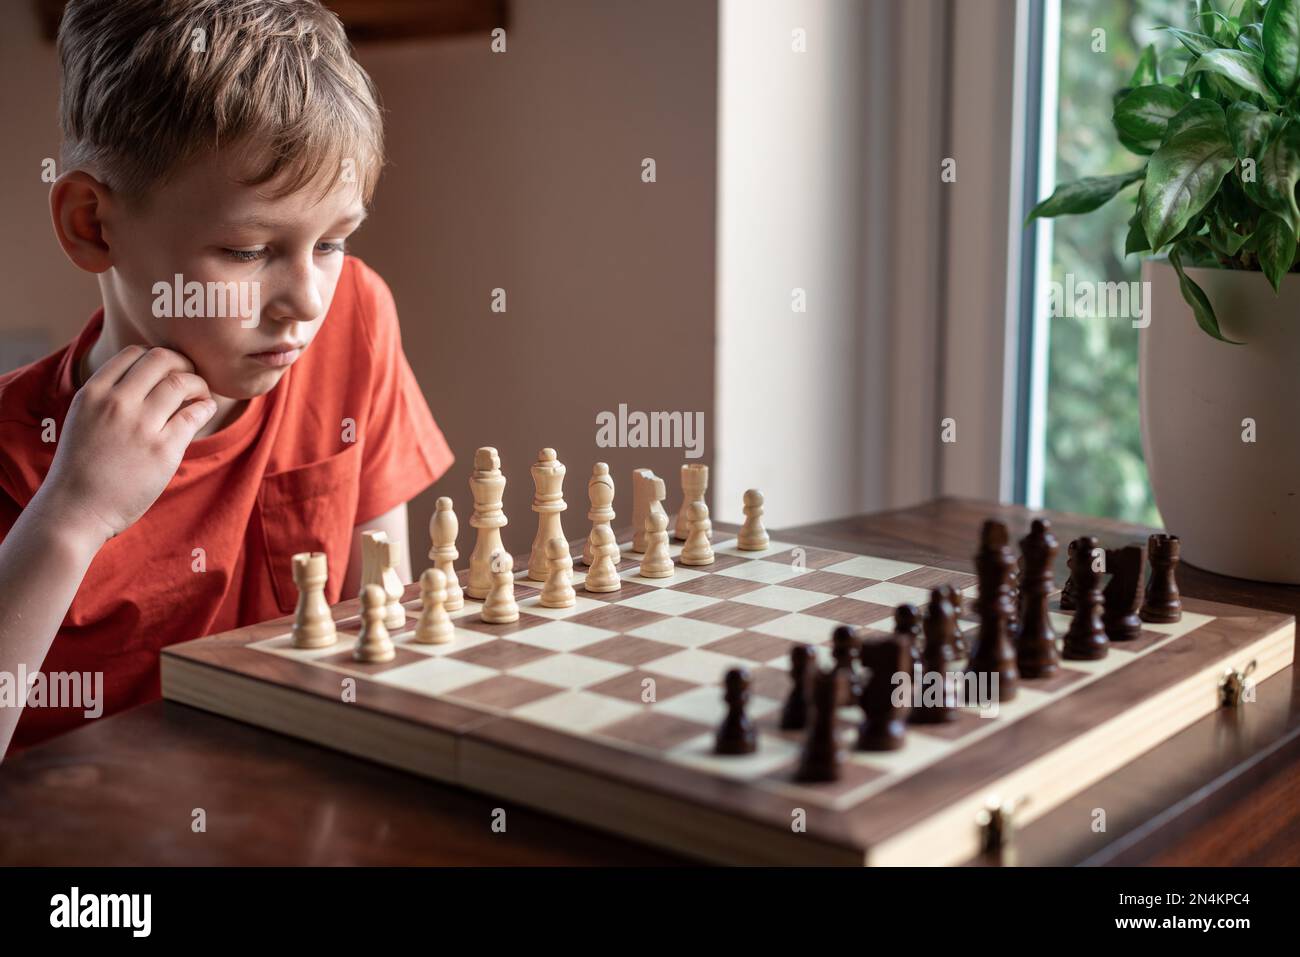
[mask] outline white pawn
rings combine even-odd
[[[519,609],[514,597],[513,559],[507,552],[497,550],[491,554],[490,567],[492,579],[490,589],[484,601],[480,618],[486,623],[509,623],[519,620]]]
[[[743,550],[755,551],[766,549],[770,540],[762,522],[764,511],[764,496],[758,489],[749,489],[743,494],[745,520],[738,534],[737,547]]]
[[[646,549],[639,568],[639,574],[646,578],[667,578],[673,575],[675,567],[669,551],[669,538],[667,530],[668,518],[664,511],[652,511],[647,515],[645,533]]]
[[[540,594],[539,603],[542,607],[553,608],[564,608],[573,607],[576,603],[576,597],[572,582],[573,563],[566,540],[561,537],[553,537],[546,543],[546,555],[548,563],[548,573]]]
[[[382,587],[376,584],[367,584],[361,592],[361,611],[362,625],[353,654],[355,660],[368,663],[379,663],[394,660],[395,650],[384,621],[387,601],[387,597]]]
[[[593,562],[584,582],[584,590],[594,593],[606,593],[621,590],[621,582],[616,565],[620,552],[611,528],[603,525],[593,528]]]
[[[449,612],[462,609],[464,605],[464,593],[453,565],[459,555],[456,545],[458,534],[458,519],[453,508],[453,502],[450,497],[442,496],[437,499],[435,509],[430,521],[431,546],[428,556],[434,563],[434,567],[443,572],[446,582],[447,597],[443,607]]]
[[[430,568],[423,573],[420,580],[421,598],[421,613],[417,623],[413,639],[416,643],[443,644],[452,641],[454,630],[453,623],[444,606],[447,598],[446,577],[443,572],[435,568]]]
[[[684,565],[699,566],[712,564],[715,560],[709,539],[712,528],[706,503],[696,501],[690,504],[688,515],[689,521],[689,530],[688,537],[679,558],[680,563]]]

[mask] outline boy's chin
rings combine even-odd
[[[238,400],[247,400],[270,392],[283,377],[288,367],[275,369],[245,370],[231,370],[225,375],[208,377],[208,387],[214,394]]]

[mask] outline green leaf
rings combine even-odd
[[[1193,281],[1185,275],[1179,251],[1176,247],[1170,251],[1169,260],[1177,272],[1180,288],[1184,299],[1191,308],[1197,323],[1200,328],[1219,341],[1232,344],[1244,344],[1225,338],[1220,329],[1212,305],[1203,290]]]
[[[1169,121],[1193,101],[1180,90],[1157,84],[1137,87],[1116,104],[1113,114],[1113,122],[1121,140],[1130,150],[1145,155],[1154,152],[1164,140]]]
[[[1130,82],[1130,86],[1137,87],[1159,83],[1158,62],[1157,53],[1154,44],[1148,44],[1141,54]]]
[[[1088,177],[1058,187],[1051,196],[1037,204],[1026,219],[1026,224],[1036,218],[1052,218],[1056,216],[1085,213],[1097,209],[1112,198],[1127,185],[1143,177],[1145,170],[1136,170],[1131,172],[1112,176]]]
[[[1271,113],[1259,110],[1252,105],[1244,102],[1235,102],[1229,106],[1226,114],[1227,128],[1238,159],[1252,158],[1258,161],[1262,148],[1274,134],[1282,121],[1281,117]]]
[[[1277,104],[1277,96],[1264,78],[1264,62],[1258,55],[1238,50],[1219,49],[1210,51],[1196,60],[1187,70],[1188,75],[1204,72],[1223,77],[1242,89],[1258,94],[1271,104]]]
[[[1179,40],[1188,51],[1198,57],[1218,48],[1218,44],[1209,36],[1201,33],[1186,31],[1170,26],[1160,28],[1169,33]]]
[[[1263,62],[1265,75],[1273,87],[1286,97],[1292,96],[1300,85],[1300,0],[1273,0],[1268,5],[1262,28],[1264,57]]]
[[[1167,141],[1185,130],[1201,127],[1211,127],[1221,130],[1227,131],[1226,118],[1223,108],[1214,100],[1198,99],[1192,101],[1168,121],[1164,140]]]
[[[1249,240],[1253,234],[1242,234],[1232,227],[1232,223],[1220,206],[1210,223],[1209,239],[1212,245],[1219,254],[1230,259],[1235,257],[1241,249]]]
[[[1124,252],[1126,256],[1135,253],[1150,251],[1150,245],[1147,239],[1141,223],[1141,212],[1139,208],[1129,220],[1129,227],[1125,242]]]
[[[1212,199],[1226,173],[1235,166],[1235,155],[1225,130],[1204,126],[1185,130],[1164,143],[1152,156],[1148,166],[1144,190],[1143,227],[1153,249],[1159,249],[1176,236]]]
[[[1286,219],[1294,231],[1300,231],[1300,209],[1297,205],[1295,191],[1300,175],[1300,121],[1292,120],[1282,124],[1264,147],[1258,159],[1255,182],[1244,182],[1246,193],[1256,204]]]
[[[1289,270],[1296,257],[1297,245],[1296,233],[1285,219],[1272,213],[1266,213],[1261,219],[1254,237],[1254,247],[1262,269],[1277,294],[1282,278]]]
[[[1265,56],[1265,50],[1262,33],[1262,26],[1258,23],[1247,25],[1237,36],[1237,47],[1242,50],[1249,51],[1261,56]],[[1267,75],[1267,61],[1266,63],[1266,77]]]

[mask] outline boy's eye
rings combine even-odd
[[[323,241],[318,244],[318,251],[326,253],[342,252],[346,251],[346,241],[331,242]]]
[[[238,262],[253,262],[263,257],[266,253],[266,249],[247,250],[231,249],[227,248],[224,251],[228,256]]]

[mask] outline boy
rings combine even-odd
[[[446,472],[453,459],[402,354],[394,302],[382,279],[343,248],[364,217],[382,161],[382,122],[370,79],[352,59],[342,25],[315,0],[71,0],[60,28],[62,156],[50,199],[55,236],[73,264],[98,276],[103,304],[74,342],[50,357],[0,378],[0,677],[75,674],[91,698],[102,674],[101,701],[18,703],[0,697],[0,754],[79,725],[100,708],[106,714],[158,697],[161,646],[292,612],[296,597],[290,562],[295,551],[327,552],[330,603],[358,592],[360,532],[380,528],[407,554],[406,502]],[[409,557],[398,571],[409,582]]]

